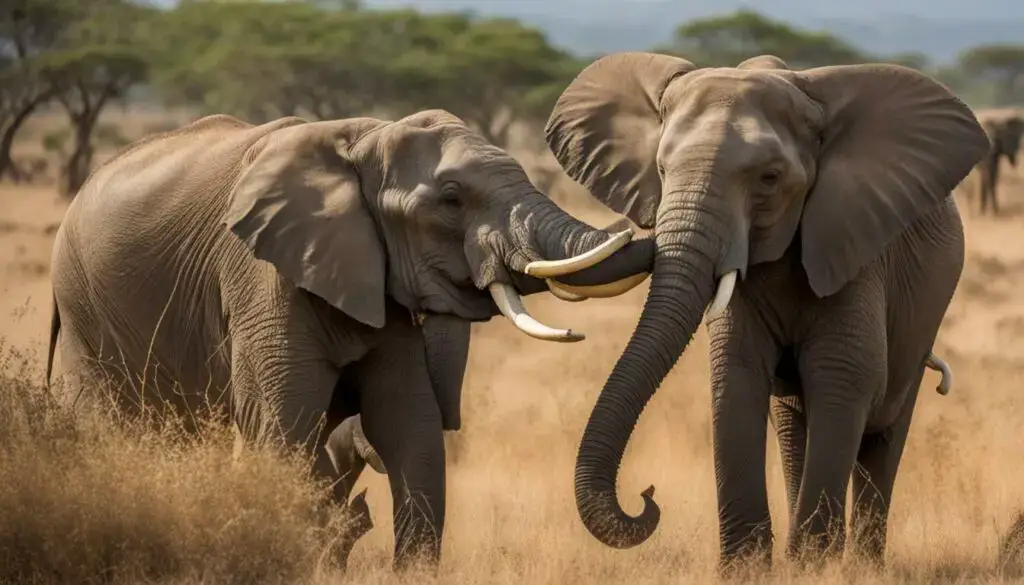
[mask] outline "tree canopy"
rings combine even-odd
[[[18,177],[20,171],[10,155],[14,137],[25,120],[44,107],[63,108],[70,123],[70,148],[61,147],[64,192],[74,193],[90,170],[102,109],[143,86],[165,106],[185,106],[197,113],[226,113],[257,123],[289,114],[321,119],[368,115],[397,117],[428,108],[444,108],[461,117],[499,146],[507,146],[513,121],[539,128],[562,90],[592,58],[581,58],[553,45],[542,31],[516,20],[453,12],[424,13],[409,9],[370,10],[357,0],[181,0],[171,9],[157,9],[139,0],[9,0],[0,11],[0,176]],[[985,105],[1024,102],[1024,45],[997,45],[972,48],[953,63],[935,66],[922,54],[875,55],[829,33],[802,29],[749,9],[681,24],[668,44],[652,50],[680,55],[700,66],[729,66],[759,54],[775,54],[794,68],[884,60],[928,71],[965,97]]]
[[[764,54],[772,54],[784,60],[791,68],[805,68],[828,65],[858,63],[870,60],[864,53],[846,42],[828,33],[800,30],[785,23],[773,20],[757,12],[749,10],[740,10],[730,14],[697,20],[682,24],[678,27],[670,44],[664,50],[684,57],[700,66],[717,67],[735,65],[751,57]]]

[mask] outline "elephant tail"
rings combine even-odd
[[[949,394],[952,386],[953,378],[952,370],[946,362],[934,354],[935,353],[930,351],[925,361],[925,366],[933,370],[941,373],[941,379],[939,385],[935,388],[939,394],[944,396]]]
[[[46,386],[49,390],[51,383],[51,379],[52,369],[57,342],[57,338],[60,330],[61,322],[55,294],[52,297],[52,310],[46,370]]]

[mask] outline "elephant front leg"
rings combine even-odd
[[[395,536],[394,561],[396,570],[404,570],[421,561],[434,568],[439,564],[445,516],[445,457],[441,415],[426,363],[423,337],[419,329],[402,319],[388,324],[381,342],[357,365],[363,431],[386,468],[391,488]]]
[[[771,403],[770,417],[776,433],[786,490],[789,517],[791,522],[795,519],[797,500],[802,479],[807,437],[806,419],[802,397],[797,393],[784,392],[780,395],[773,397]],[[790,387],[791,383],[775,378],[776,387]]]
[[[277,359],[246,359],[250,356],[268,355],[258,343],[254,349],[237,342],[233,350],[233,414],[236,432],[235,451],[239,452],[246,446],[268,444],[285,452],[298,447],[312,460],[311,474],[314,479],[333,482],[331,491],[318,504],[322,523],[328,523],[331,500],[345,507],[344,530],[332,550],[332,556],[341,567],[346,567],[349,554],[356,541],[373,527],[363,493],[348,503],[348,497],[360,471],[353,460],[351,468],[339,470],[328,451],[327,441],[333,426],[339,422],[329,408],[339,375],[337,370],[328,360],[312,359],[298,351],[294,354],[277,352]],[[301,348],[304,344],[292,342],[291,348]]]
[[[807,420],[808,440],[802,480],[788,545],[788,555],[799,560],[814,563],[842,553],[845,543],[845,505],[847,490],[872,402],[884,391],[887,372],[885,335],[880,309],[877,314],[861,315],[856,319],[845,319],[846,327],[833,321],[819,323],[819,328],[804,345],[799,358]]]
[[[746,310],[740,299],[734,298],[731,321],[717,323],[712,327],[711,360],[713,427],[713,441],[720,535],[721,566],[724,571],[745,562],[770,564],[773,538],[765,477],[765,453],[768,413],[771,388],[771,373],[779,353],[776,344],[752,316],[743,314]]]

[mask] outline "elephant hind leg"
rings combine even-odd
[[[924,373],[923,367],[913,384],[901,412],[895,422],[883,431],[867,434],[863,437],[857,459],[857,465],[852,478],[853,504],[851,515],[851,538],[854,552],[863,559],[875,563],[882,563],[886,544],[887,522],[897,470],[903,453],[917,396]]]

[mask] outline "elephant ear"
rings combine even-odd
[[[816,180],[807,198],[801,223],[802,260],[812,288],[820,298],[834,293],[857,275],[861,268],[879,256],[893,238],[931,208],[944,201],[989,149],[989,141],[971,110],[940,83],[912,69],[896,65],[866,64],[815,68],[794,74],[794,82],[823,109],[825,123]]]
[[[642,52],[625,52],[602,57],[585,68],[559,97],[546,125],[545,138],[551,150],[568,175],[586,188],[599,200],[614,211],[624,214],[644,229],[653,227],[661,193],[661,182],[657,170],[656,155],[662,132],[661,98],[668,84],[679,76],[697,68],[691,63],[678,57]]]
[[[242,172],[233,189],[224,221],[231,231],[249,247],[256,257],[272,264],[281,275],[362,323],[379,329],[385,323],[385,253],[374,222],[364,201],[358,172],[348,153],[352,145],[369,132],[387,123],[370,117],[340,121],[309,123],[278,130],[266,136],[248,157],[252,161]]]

